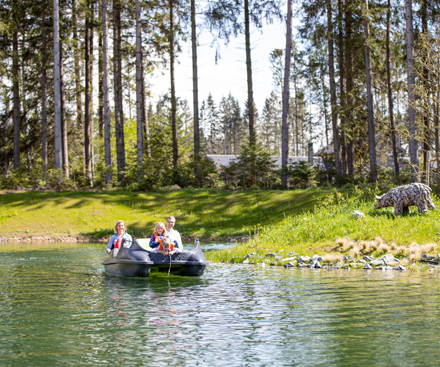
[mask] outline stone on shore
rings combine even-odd
[[[315,261],[322,262],[323,260],[321,256],[314,254],[311,259],[311,261]]]
[[[377,260],[374,260],[370,262],[369,261],[369,265],[374,266],[378,266],[385,265],[384,261],[379,259],[375,259]]]
[[[244,260],[245,260],[256,255],[256,253],[254,252],[252,253],[248,253],[250,254],[245,255]]]
[[[384,261],[385,264],[392,264],[400,262],[400,260],[395,258],[394,257],[392,254],[386,254],[378,259]]]
[[[392,269],[395,270],[403,271],[407,270],[407,268],[401,265],[398,265]]]
[[[363,267],[363,269],[367,270],[372,269],[372,266],[369,264],[365,264]]]
[[[311,258],[310,260],[310,257],[306,256],[300,256],[297,261],[299,262],[297,263],[306,263],[310,262]]]

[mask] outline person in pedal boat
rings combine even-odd
[[[180,253],[180,249],[176,246],[170,242],[171,241],[167,238],[162,239],[162,240],[160,245],[154,248],[151,252],[156,253],[160,253],[164,255],[172,255],[176,253]]]
[[[151,235],[150,242],[150,246],[151,248],[155,248],[161,245],[161,243],[164,238],[168,238],[168,236],[164,223],[160,222],[158,222],[155,227],[155,232]]]
[[[126,227],[124,221],[120,220],[118,222],[117,220],[114,230],[115,234],[111,236],[108,245],[106,249],[106,253],[110,253],[112,249],[118,249],[122,247],[122,241],[125,240],[124,248],[125,247],[130,247],[132,242],[132,237],[128,234],[126,232]]]
[[[176,222],[176,219],[172,216],[168,216],[166,220],[166,229],[169,240],[170,239],[171,243],[175,243],[173,244],[182,251],[183,251],[183,247],[181,237],[179,232],[173,228]]]

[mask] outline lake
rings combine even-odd
[[[102,364],[136,366],[291,366],[296,365],[357,366],[362,365],[385,366],[438,366],[440,358],[440,297],[439,276],[438,272],[412,274],[408,272],[383,271],[306,269],[224,264],[210,264],[201,278],[156,275],[149,278],[128,279],[105,276],[102,264],[106,244],[0,244],[0,366],[70,366]],[[223,247],[211,245],[206,249]]]

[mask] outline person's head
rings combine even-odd
[[[155,231],[158,235],[162,235],[166,236],[167,234],[165,225],[161,222],[159,222],[156,224]]]
[[[164,251],[166,251],[170,249],[171,247],[171,241],[168,239],[166,238],[162,240],[162,247]]]
[[[121,220],[117,221],[114,230],[115,233],[120,234],[125,232],[126,228],[124,221]]]
[[[176,221],[174,217],[172,216],[168,216],[166,220],[167,228],[169,230],[173,229],[174,226]]]

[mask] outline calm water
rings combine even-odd
[[[386,272],[307,270],[220,264],[210,265],[202,278],[156,277],[141,279],[110,278],[104,275],[102,264],[105,245],[25,245],[15,246],[0,244],[0,366],[98,365],[103,363],[136,366],[280,366],[307,365],[346,366],[419,366],[440,365],[440,305],[439,274]]]

